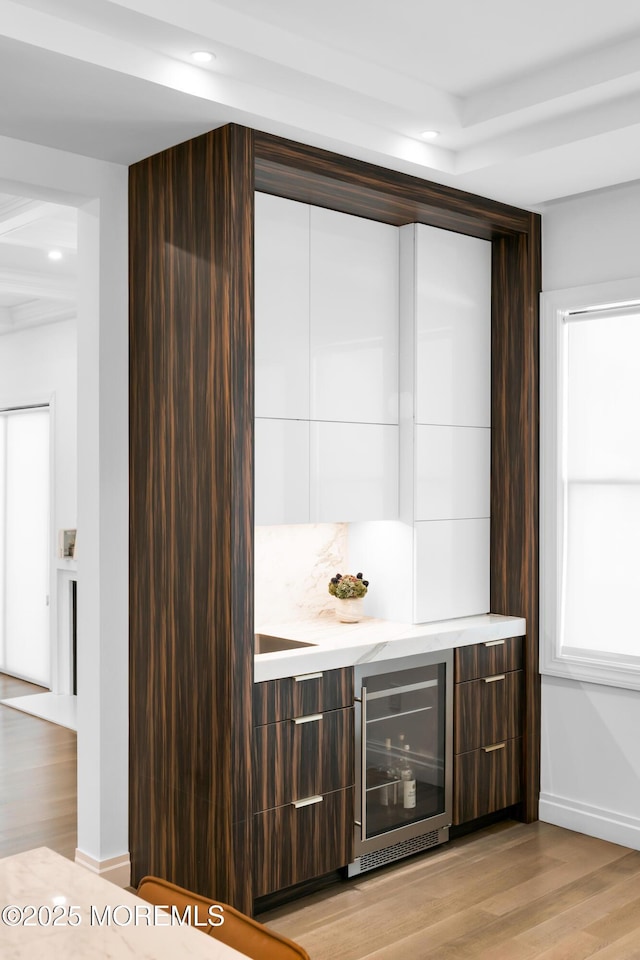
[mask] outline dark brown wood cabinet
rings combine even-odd
[[[491,611],[527,618],[524,667],[523,789],[520,816],[528,822],[537,818],[539,785],[540,687],[538,667],[539,292],[541,288],[540,216],[402,173],[229,124],[135,164],[130,170],[130,565],[132,572],[130,592],[130,845],[133,883],[153,872],[206,896],[219,898],[247,912],[252,902],[253,853],[265,845],[252,837],[252,719],[247,706],[252,697],[254,641],[253,604],[253,195],[256,190],[401,226],[415,222],[488,239],[492,244]],[[256,715],[255,723],[277,722],[275,717]]]
[[[454,744],[454,753],[458,755],[488,745],[492,745],[519,736],[521,732],[522,670],[505,673],[493,674],[486,677],[457,684],[455,692],[456,698]]]
[[[254,731],[253,754],[254,786],[254,897],[259,897],[320,876],[346,865],[352,858],[354,755],[353,670],[345,668],[254,684]]]
[[[454,721],[454,797],[453,824],[458,825],[520,802],[522,798],[523,671],[522,666],[523,637],[456,649],[455,654]]]
[[[352,706],[347,708],[309,715],[256,727],[254,733],[254,808],[256,812],[296,801],[303,798],[338,790],[353,783],[354,755],[354,716]]]
[[[353,787],[323,795],[320,802],[304,806],[285,805],[257,814],[254,820],[254,847],[255,851],[254,896],[259,897],[325,874],[344,866],[352,860],[353,812]]]
[[[457,683],[523,669],[524,658],[523,653],[523,637],[513,637],[507,639],[476,644],[457,648],[455,652],[455,682]]]
[[[521,761],[522,739],[518,738],[487,746],[455,757],[454,788],[454,808],[453,821],[454,825],[464,823],[505,808],[519,802],[522,798],[521,779]]]
[[[255,726],[340,708],[353,705],[353,668],[345,668],[307,674],[254,684],[253,697],[253,722]]]

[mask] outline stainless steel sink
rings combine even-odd
[[[256,655],[276,652],[314,646],[314,644],[306,642],[288,639],[257,633],[255,636],[255,645],[254,649]]]

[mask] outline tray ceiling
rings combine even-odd
[[[555,198],[635,179],[640,145],[640,8],[626,0],[610,0],[606,5],[568,0],[545,0],[527,5],[505,0],[458,0],[438,4],[415,0],[327,0],[321,5],[277,0],[95,0],[0,0],[0,83],[13,94],[0,103],[0,133],[126,164],[231,120],[528,208]],[[216,54],[211,64],[195,65],[189,55],[200,48]],[[425,142],[419,135],[428,128],[441,131],[437,141]]]
[[[0,193],[0,334],[15,332],[24,328],[67,319],[76,315],[76,278],[77,214],[75,208]],[[60,256],[53,261],[48,254],[55,250]]]

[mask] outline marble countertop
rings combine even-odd
[[[331,614],[284,624],[260,623],[255,632],[286,639],[303,641],[314,645],[297,649],[256,655],[254,681],[259,682],[324,670],[389,659],[512,637],[526,635],[526,622],[523,618],[488,614],[422,624],[406,624],[364,617],[359,623],[340,623]]]
[[[243,954],[192,927],[171,923],[170,915],[159,913],[156,921],[152,905],[46,848],[39,848],[0,860],[0,955],[3,960],[84,960],[88,958],[108,958],[112,960],[173,960],[187,956],[192,960],[242,960]]]

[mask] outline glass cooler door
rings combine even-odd
[[[433,817],[446,818],[447,806],[447,711],[446,707],[447,663],[442,661],[446,654],[439,654],[440,662],[391,670],[391,663],[385,664],[386,672],[362,677],[361,696],[362,784],[361,838],[365,841]]]

